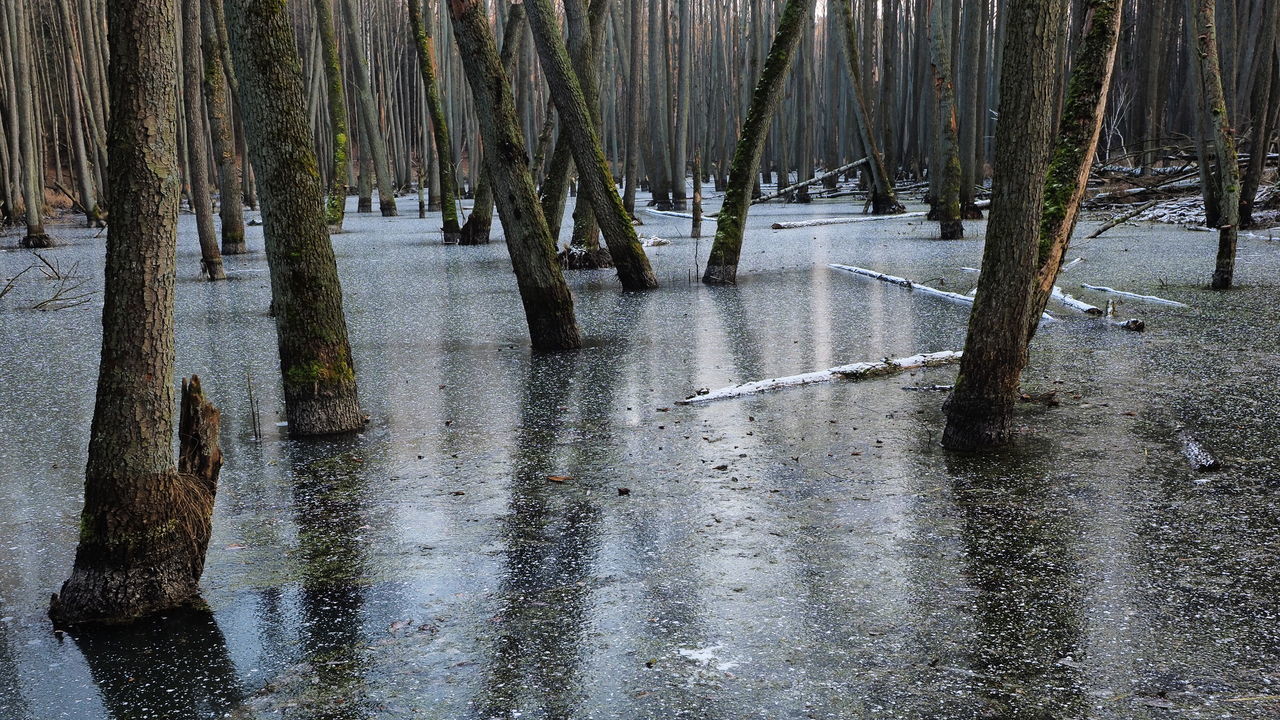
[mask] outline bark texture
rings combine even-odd
[[[209,182],[209,164],[202,98],[202,81],[203,61],[200,43],[202,22],[200,0],[182,0],[183,74],[183,97],[186,122],[187,157],[189,200],[196,218],[197,230],[202,256],[202,271],[210,281],[225,280],[226,276],[214,224]]]
[[[347,191],[347,180],[350,162],[349,155],[350,138],[348,124],[347,105],[343,74],[334,26],[331,5],[332,0],[313,0],[317,19],[317,30],[320,40],[332,137],[332,152],[330,162],[330,180],[325,199],[326,222],[332,232],[341,231],[344,222]]]
[[[244,254],[248,251],[244,235],[244,221],[241,207],[242,177],[236,151],[229,99],[228,68],[224,61],[227,49],[219,32],[219,18],[223,13],[221,3],[210,0],[203,0],[202,5],[202,49],[204,60],[203,90],[207,107],[214,163],[217,167],[220,204],[222,255]]]
[[[930,218],[939,221],[941,240],[959,239],[963,237],[961,193],[962,173],[959,151],[958,125],[952,63],[952,0],[931,0],[931,10],[929,20],[931,61],[937,105],[937,134],[940,181],[937,185],[937,192]]]
[[[421,0],[408,0],[410,23],[419,62],[419,69],[426,92],[427,109],[430,116],[439,166],[438,175],[445,244],[459,244],[461,237],[457,206],[457,191],[451,138],[444,110],[435,64],[435,51],[430,29],[430,18],[424,23],[421,10]]]
[[[1219,246],[1211,284],[1212,289],[1228,289],[1232,286],[1239,227],[1240,175],[1234,138],[1223,87],[1217,32],[1215,0],[1187,0],[1193,25],[1206,136],[1202,141],[1212,160],[1204,190],[1207,206],[1212,205],[1218,209]]]

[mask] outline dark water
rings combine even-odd
[[[609,271],[571,275],[588,348],[576,354],[532,358],[505,249],[440,247],[437,220],[418,221],[408,200],[402,217],[349,216],[350,233],[335,237],[368,429],[359,438],[298,444],[284,438],[264,255],[227,258],[230,283],[203,283],[188,216],[180,251],[178,372],[199,374],[223,413],[225,461],[204,588],[211,613],[177,613],[141,627],[76,638],[54,636],[42,613],[72,562],[97,359],[100,302],[54,313],[28,310],[57,286],[32,270],[0,304],[0,429],[0,718],[716,718],[1268,718],[1280,715],[1280,487],[1280,358],[1275,354],[1280,243],[1243,242],[1237,290],[1221,295],[1202,289],[1211,268],[1214,237],[1167,227],[1120,227],[1072,252],[1087,259],[1062,277],[1067,291],[1100,305],[1106,297],[1076,288],[1083,281],[1181,300],[1188,310],[1124,301],[1119,314],[1149,322],[1141,336],[1062,311],[1036,338],[1026,389],[1057,392],[1062,406],[1025,405],[1016,448],[973,459],[938,450],[941,394],[901,388],[951,382],[954,368],[868,382],[817,385],[688,408],[672,402],[698,389],[962,345],[967,309],[825,268],[829,261],[869,267],[963,293],[972,289],[981,241],[938,242],[918,219],[781,231],[763,230],[775,219],[850,213],[848,206],[755,209],[737,289],[699,285],[693,258],[711,245],[684,237],[687,221],[646,215],[643,233],[674,240],[648,251],[665,284],[657,293],[623,294]],[[64,246],[45,254],[99,290],[103,242],[85,231],[60,226]],[[1185,427],[1228,464],[1222,473],[1196,474],[1181,457],[1176,433]],[[0,280],[32,263],[28,251],[0,252]],[[246,387],[258,398],[265,438],[254,441]],[[250,228],[250,247],[261,250],[260,228]]]

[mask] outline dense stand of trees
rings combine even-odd
[[[137,0],[33,0],[4,3],[0,16],[0,222],[23,226],[22,246],[57,246],[44,221],[59,204],[109,228],[102,360],[77,565],[51,611],[63,623],[128,618],[190,600],[200,574],[218,468],[217,417],[194,379],[184,386],[180,462],[173,462],[173,296],[179,195],[194,212],[205,277],[223,279],[222,255],[244,252],[243,207],[261,204],[288,424],[297,437],[354,431],[363,425],[330,231],[342,228],[345,199],[354,190],[359,211],[397,215],[396,195],[416,186],[422,211],[439,209],[444,244],[486,243],[496,205],[535,350],[573,350],[582,344],[565,270],[612,265],[627,291],[658,286],[632,223],[640,186],[658,209],[699,209],[703,182],[725,193],[704,282],[734,285],[748,208],[768,184],[792,202],[809,202],[817,187],[791,184],[827,171],[828,190],[843,172],[862,185],[866,212],[899,213],[898,184],[924,186],[941,239],[960,238],[964,220],[978,218],[978,189],[991,179],[992,210],[979,285],[957,388],[948,402],[945,446],[970,451],[1006,442],[1030,338],[1064,256],[1094,160],[1144,174],[1196,162],[1209,223],[1221,236],[1212,287],[1231,287],[1238,228],[1250,223],[1280,114],[1279,5],[1271,0],[594,0]],[[566,195],[578,189],[569,251],[557,256]],[[474,213],[462,226],[461,197],[473,198]]]

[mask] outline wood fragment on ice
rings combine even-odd
[[[1203,472],[1220,469],[1221,465],[1218,459],[1206,448],[1188,432],[1184,430],[1178,434],[1183,447],[1183,453],[1194,470]]]
[[[812,220],[774,223],[771,227],[776,230],[783,229],[791,229],[832,225],[879,221],[926,216],[927,212],[918,212],[904,213],[893,215],[847,217],[841,218],[822,218]]]
[[[871,278],[906,288],[912,291],[972,307],[975,298],[918,284],[904,278],[889,275],[858,267],[839,264],[829,264],[828,266],[836,270]],[[1042,316],[1042,321],[1051,322],[1057,319],[1045,312]]]
[[[1082,283],[1081,287],[1094,291],[1115,294],[1120,296],[1151,303],[1180,307],[1190,307],[1184,303],[1149,295],[1144,295],[1118,290],[1105,286],[1098,286]]]
[[[675,402],[681,404],[697,404],[759,393],[780,388],[828,382],[838,379],[858,380],[894,374],[907,370],[924,367],[934,367],[958,362],[961,356],[960,351],[944,351],[933,353],[921,354],[899,359],[886,359],[882,361],[856,363],[803,374],[750,382],[719,389],[704,394],[691,396]]]

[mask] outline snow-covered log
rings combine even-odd
[[[859,267],[837,264],[829,264],[828,266],[837,270],[878,280],[903,287],[912,291],[969,306],[973,306],[974,298],[956,293],[936,289],[928,286],[917,284],[904,278],[885,274]],[[1043,313],[1042,322],[1051,322],[1057,320],[1047,313]]]
[[[1054,286],[1052,292],[1052,299],[1069,308],[1086,314],[1098,316],[1103,315],[1103,310],[1095,306],[1079,300],[1068,294],[1064,293],[1060,286]]]
[[[645,208],[644,211],[649,214],[661,216],[682,218],[692,220],[693,216],[691,213],[685,213],[681,212],[656,210],[651,208]],[[715,215],[704,214],[701,218],[705,221],[715,221]]]
[[[1155,304],[1159,304],[1180,307],[1190,307],[1183,303],[1154,296],[1137,294],[1129,292],[1117,290],[1113,288],[1104,286],[1096,286],[1082,283],[1081,287],[1094,291],[1108,293]]]
[[[862,159],[816,176],[810,179],[791,185],[768,195],[764,195],[751,201],[751,205],[759,204],[773,200],[795,191],[818,183],[826,179],[868,162],[869,158]]]
[[[856,363],[803,374],[762,380],[722,388],[704,394],[691,396],[676,402],[680,404],[696,404],[760,393],[781,388],[828,382],[838,379],[859,380],[900,373],[907,370],[925,367],[934,367],[958,362],[962,354],[958,351],[944,351],[894,359],[887,359],[877,362]]]
[[[1127,221],[1159,204],[1159,201],[1151,201],[1132,210],[1116,216],[1093,232],[1086,236],[1086,239],[1093,239],[1098,237],[1107,231],[1122,223]]]
[[[812,220],[774,223],[771,229],[791,229],[831,225],[890,220],[926,216],[927,212],[921,212],[903,213],[894,215],[872,216],[863,216],[840,218],[822,218]]]

